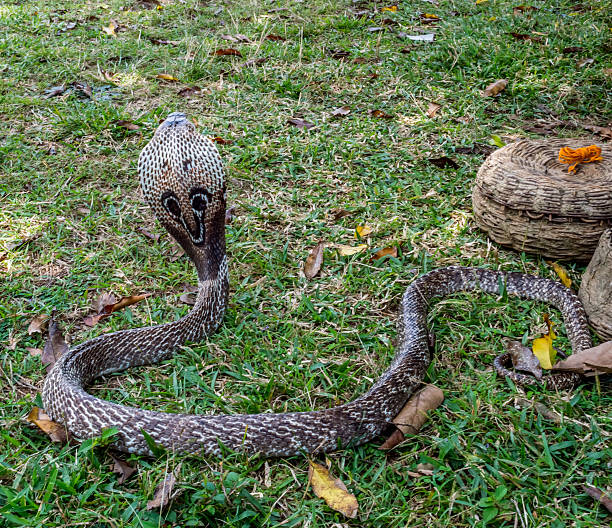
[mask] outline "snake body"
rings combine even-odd
[[[272,456],[287,456],[311,452],[322,452],[369,441],[380,434],[421,384],[431,359],[428,345],[427,312],[433,299],[462,291],[479,290],[498,295],[503,288],[508,294],[550,303],[562,311],[568,336],[574,353],[592,346],[585,313],[577,296],[558,282],[519,273],[511,273],[472,268],[452,267],[432,271],[415,280],[404,293],[400,306],[396,353],[392,363],[367,393],[349,403],[320,411],[239,415],[197,415],[165,413],[124,406],[96,398],[84,390],[98,376],[132,367],[155,363],[170,357],[176,348],[187,341],[196,341],[214,331],[222,321],[228,297],[228,269],[225,248],[225,184],[221,159],[213,143],[199,134],[182,113],[172,113],[160,126],[140,156],[138,166],[143,193],[159,220],[184,249],[197,268],[199,289],[196,303],[188,315],[175,322],[105,334],[72,348],[57,361],[45,381],[42,396],[46,412],[78,439],[98,436],[107,428],[117,429],[116,447],[127,452],[152,455],[144,430],[158,444],[177,452],[220,455],[222,445],[229,449]],[[523,383],[522,375],[510,372],[513,379]]]

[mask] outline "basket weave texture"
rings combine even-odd
[[[568,165],[558,162],[559,149],[565,146],[576,148],[588,146],[594,143],[587,139],[551,139],[545,140],[523,140],[507,145],[491,154],[478,171],[472,194],[473,209],[477,223],[496,242],[516,250],[539,254],[555,260],[588,261],[594,253],[601,235],[606,228],[612,225],[612,146],[597,144],[602,150],[603,161],[577,165],[576,173],[568,173]]]

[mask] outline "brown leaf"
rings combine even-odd
[[[107,306],[116,304],[117,300],[115,296],[111,293],[107,292],[103,292],[93,301],[92,306],[96,313],[100,313],[104,312]]]
[[[193,87],[189,87],[183,88],[177,92],[177,96],[178,95],[182,97],[189,97],[194,95],[200,92],[201,88],[198,86],[191,86]]]
[[[227,207],[225,214],[225,224],[231,224],[234,218],[237,216],[236,211],[236,206],[232,206],[228,208]]]
[[[321,268],[323,261],[323,257],[325,242],[320,241],[310,252],[305,262],[303,270],[306,278],[310,280],[314,278],[319,272]]]
[[[595,500],[599,502],[612,514],[612,499],[608,496],[600,489],[587,484],[582,486],[583,490],[590,496]]]
[[[561,416],[544,405],[538,402],[534,402],[523,398],[516,398],[515,402],[519,407],[527,409],[535,409],[538,414],[544,418],[551,421],[557,423],[561,423]]]
[[[433,118],[442,107],[440,104],[429,102],[428,105],[428,109],[426,113],[426,114],[429,118]]]
[[[26,420],[40,428],[43,432],[47,434],[52,442],[57,442],[63,444],[68,443],[69,437],[67,430],[61,425],[51,420],[51,418],[41,409],[34,406],[26,418]]]
[[[27,350],[30,354],[31,355],[37,357],[37,356],[41,356],[42,352],[42,349],[38,348],[30,347],[26,347],[26,352]]]
[[[453,160],[446,156],[436,158],[429,158],[428,161],[434,165],[440,168],[449,168],[458,169],[459,165]]]
[[[242,57],[242,55],[240,51],[236,49],[232,48],[222,48],[215,50],[212,54],[216,56],[235,56]]]
[[[45,98],[49,98],[58,96],[62,94],[66,91],[66,85],[58,85],[60,86],[56,86],[46,89],[44,92],[44,96]]]
[[[508,83],[507,79],[500,79],[488,85],[483,91],[482,95],[486,97],[490,96],[494,96],[498,94],[505,89]]]
[[[76,82],[72,84],[73,88],[84,95],[89,98],[91,98],[93,94],[91,86],[88,83],[84,82]]]
[[[562,49],[562,54],[567,54],[580,53],[584,51],[584,47],[574,46],[569,46],[571,47],[566,47]]]
[[[137,230],[147,238],[155,242],[158,242],[160,238],[160,235],[151,233],[150,231],[143,227],[137,228],[139,229]]]
[[[297,118],[291,118],[286,121],[290,124],[295,126],[299,128],[311,129],[315,126],[314,124],[304,120],[305,119]]]
[[[346,50],[340,49],[326,49],[326,54],[332,58],[342,60],[347,58],[350,56],[350,52]]]
[[[539,361],[530,348],[525,346],[520,341],[510,340],[506,340],[505,347],[510,354],[513,366],[516,369],[532,373],[538,380],[542,380],[542,369]]]
[[[196,300],[198,291],[198,287],[194,285],[184,284],[183,287],[183,293],[180,297],[179,300],[185,304],[192,306],[195,305]]]
[[[601,375],[607,373],[612,373],[612,341],[608,341],[596,346],[576,353],[553,365],[552,371],[569,371],[581,373],[587,376]]]
[[[68,347],[67,343],[66,343],[59,327],[54,318],[52,317],[49,323],[48,338],[45,343],[43,351],[41,355],[41,363],[46,366],[46,372],[48,373],[61,355],[67,351]]]
[[[524,13],[532,11],[536,11],[539,9],[535,7],[530,5],[520,5],[513,8],[513,14],[516,15],[524,14]]]
[[[178,40],[168,40],[151,37],[149,37],[149,41],[154,44],[157,45],[166,45],[177,46],[182,41]]]
[[[112,83],[116,83],[116,78],[115,80],[116,73],[104,70],[100,70],[103,78],[107,81]]]
[[[112,472],[118,474],[117,484],[122,484],[132,475],[137,472],[137,469],[129,464],[125,460],[116,457],[111,453],[111,457],[114,463],[112,468]]]
[[[581,58],[583,59],[579,59],[576,64],[577,68],[582,68],[589,65],[593,64],[596,61],[592,58]]]
[[[351,110],[349,106],[345,105],[346,106],[339,107],[334,109],[331,113],[332,116],[344,116],[350,114]]]
[[[243,68],[253,66],[258,66],[263,64],[268,61],[268,58],[264,57],[260,57],[258,58],[252,58],[248,60],[243,64]]]
[[[283,37],[279,35],[273,34],[269,34],[265,36],[266,41],[267,40],[276,41],[284,41],[287,40]]]
[[[520,33],[510,32],[509,34],[515,38],[515,39],[520,40],[538,42],[542,42],[542,38],[538,36],[528,35],[530,34],[524,34]]]
[[[146,510],[150,510],[158,508],[162,509],[168,505],[171,499],[178,495],[177,493],[173,493],[174,486],[176,482],[176,476],[180,471],[181,463],[171,473],[167,474],[164,479],[156,488],[153,499],[147,502]]]
[[[32,319],[29,324],[27,331],[29,336],[35,333],[42,333],[43,329],[44,329],[49,318],[48,314],[39,314]]]
[[[353,214],[352,212],[345,209],[340,208],[336,208],[331,211],[333,215],[334,220],[337,221],[344,217],[349,216]]]
[[[140,129],[140,127],[134,123],[130,121],[126,120],[119,120],[114,122],[115,125],[119,127],[134,131]]]
[[[377,118],[390,119],[394,116],[388,114],[383,111],[379,109],[375,109],[370,111],[370,115],[373,117]]]
[[[122,298],[117,302],[115,302],[115,297],[108,294],[103,294],[98,302],[99,302],[98,309],[98,313],[94,315],[88,315],[83,319],[83,323],[87,326],[93,327],[101,320],[107,317],[113,313],[139,302],[150,296],[152,294],[146,294],[134,295]],[[109,295],[109,297],[104,297],[104,295]]]
[[[604,127],[593,125],[581,125],[584,129],[592,132],[600,136],[605,139],[612,139],[612,127]]]
[[[399,443],[404,440],[404,434],[416,434],[427,420],[427,411],[435,409],[441,404],[444,399],[444,394],[440,389],[432,385],[427,385],[413,395],[394,419],[393,422],[402,435],[393,435],[384,442],[379,449],[384,450],[390,449]]]
[[[356,518],[358,510],[358,503],[354,495],[348,492],[347,488],[341,480],[333,478],[326,467],[309,460],[308,480],[316,496],[325,500],[329,507],[336,511],[343,513],[347,518]]]
[[[390,247],[386,247],[379,250],[375,253],[372,256],[371,260],[378,260],[384,257],[391,257],[396,258],[398,254],[398,249],[395,245]]]
[[[223,145],[228,145],[233,143],[233,140],[227,139],[222,138],[222,137],[217,136],[215,137],[210,137],[209,139],[215,143]]]
[[[238,34],[234,35],[224,34],[225,35],[220,35],[220,38],[232,42],[238,42],[251,43],[251,39],[246,36],[242,34]]]

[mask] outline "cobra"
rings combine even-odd
[[[221,159],[213,143],[199,134],[183,113],[172,113],[159,127],[140,155],[138,169],[145,198],[162,224],[184,249],[197,270],[199,288],[196,302],[189,314],[175,322],[105,334],[72,348],[57,361],[45,381],[42,395],[45,409],[52,419],[63,424],[78,439],[99,436],[107,427],[116,429],[116,447],[130,453],[152,454],[143,431],[147,432],[156,443],[176,452],[220,455],[222,445],[229,449],[271,456],[284,456],[332,450],[369,441],[380,434],[410,397],[421,385],[431,359],[428,345],[427,316],[429,305],[434,299],[462,291],[480,290],[490,294],[498,294],[502,288],[509,294],[551,303],[562,311],[573,352],[590,347],[591,341],[585,314],[577,297],[560,283],[519,273],[507,273],[483,269],[452,267],[433,271],[417,279],[408,287],[401,300],[395,358],[368,392],[353,401],[336,407],[307,412],[218,415],[173,414],[124,406],[94,397],[85,390],[99,376],[133,367],[156,363],[170,357],[179,345],[209,335],[221,324],[228,299],[228,265],[225,247],[225,215],[226,193]],[[575,382],[575,374],[555,379],[558,386]],[[511,372],[511,376],[519,383],[529,380],[526,376]],[[503,362],[499,360],[496,368],[505,374]]]

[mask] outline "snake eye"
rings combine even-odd
[[[209,204],[210,198],[210,193],[206,189],[200,188],[195,188],[191,190],[190,196],[192,209],[197,212],[203,212]]]
[[[171,191],[167,191],[162,194],[161,200],[163,207],[167,210],[169,214],[177,220],[181,219],[181,208],[177,196]]]

